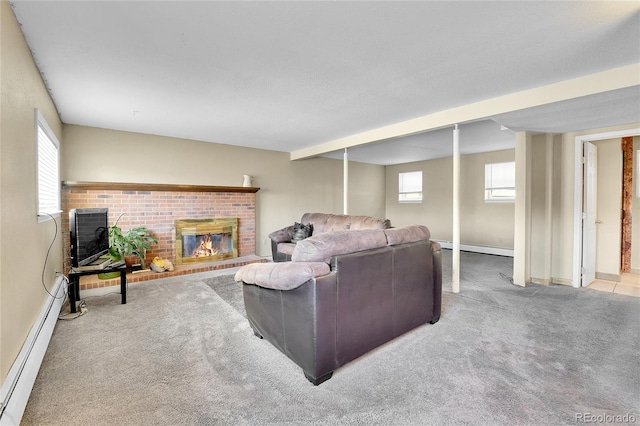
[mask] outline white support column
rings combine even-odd
[[[459,131],[457,123],[453,131],[453,238],[452,265],[452,289],[453,293],[460,293],[460,216],[459,212],[460,206],[459,192],[460,178],[460,161],[459,138]]]
[[[554,175],[553,166],[553,150],[554,134],[546,134],[545,147],[546,155],[545,160],[545,185],[546,189],[545,194],[545,252],[544,275],[545,283],[552,284],[553,234],[552,199],[553,201],[553,179]]]
[[[531,262],[530,258],[531,230],[531,172],[532,150],[532,137],[530,133],[526,132],[516,132],[515,149],[516,177],[515,181],[516,191],[514,226],[514,265],[513,280],[514,284],[524,287],[531,282],[530,266]]]
[[[348,173],[349,169],[348,164],[348,149],[345,147],[343,157],[343,214],[348,215],[348,181],[349,183]]]

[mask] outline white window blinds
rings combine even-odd
[[[422,202],[422,171],[417,171],[415,172],[409,172],[399,173],[399,202],[401,203]]]
[[[47,214],[53,215],[60,212],[60,189],[59,166],[59,143],[55,135],[48,125],[40,112],[36,109],[36,130],[37,162],[37,182],[38,188],[37,213],[40,219],[44,219],[48,218]]]
[[[503,163],[485,164],[485,202],[513,202],[515,199],[515,162],[507,162]]]

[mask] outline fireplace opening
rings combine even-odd
[[[237,240],[237,218],[216,218],[212,219],[201,219],[179,220],[175,221],[176,229],[176,264],[184,264],[215,261],[225,259],[238,257]]]

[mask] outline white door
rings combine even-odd
[[[593,143],[584,142],[584,156],[583,193],[583,227],[582,250],[582,278],[581,285],[585,287],[592,283],[595,279],[596,253],[596,231],[597,197],[597,148]]]

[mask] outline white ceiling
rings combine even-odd
[[[290,152],[435,112],[640,62],[640,1],[596,2],[419,2],[286,2],[212,1],[182,2],[156,1],[135,2],[97,1],[16,1],[10,2],[64,123],[153,134],[234,145]],[[499,128],[540,132],[563,132],[640,122],[640,86],[636,86],[494,116],[485,121],[461,124],[461,152],[466,153],[513,148],[513,133]],[[451,155],[451,129],[446,129],[349,148],[349,160],[381,164],[395,164]]]

